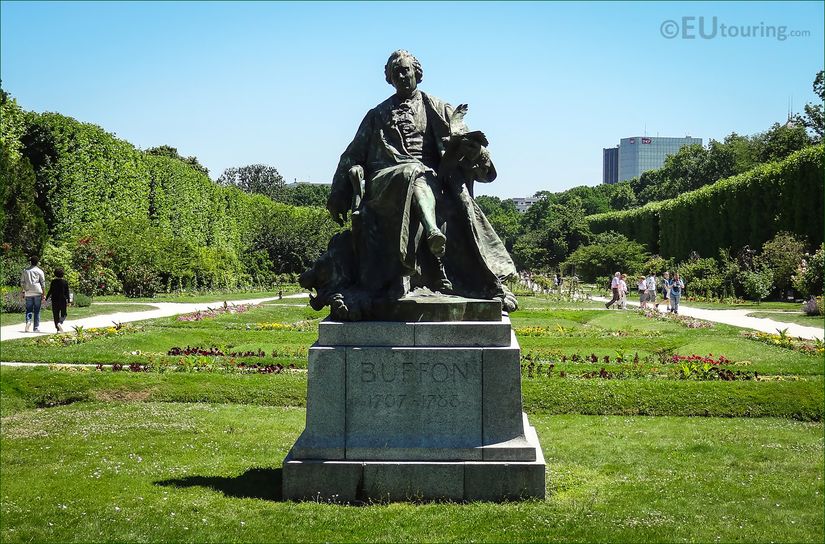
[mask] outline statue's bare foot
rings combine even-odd
[[[427,240],[428,246],[433,256],[440,258],[444,256],[446,251],[446,237],[439,229],[435,229],[429,233]]]

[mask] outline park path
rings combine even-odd
[[[199,303],[145,302],[133,303],[143,305],[154,306],[155,310],[147,310],[132,312],[128,311],[97,315],[80,319],[67,319],[64,324],[64,331],[73,331],[72,327],[81,326],[85,328],[106,327],[116,323],[122,323],[184,314],[218,307],[223,305],[225,301],[214,301]],[[25,332],[24,323],[5,326],[0,329],[0,341],[2,341],[47,334],[54,334],[54,324],[52,318],[51,311],[45,311],[41,313],[40,333]],[[257,304],[278,299],[278,296],[254,299],[228,301],[230,305],[249,304]],[[290,295],[284,295],[282,299],[306,298],[308,293],[298,293]],[[126,305],[131,303],[122,303]]]
[[[812,327],[786,322],[773,320],[769,318],[755,317],[746,315],[761,310],[749,309],[712,310],[692,307],[684,304],[679,304],[679,314],[704,320],[775,334],[780,330],[787,329],[788,336],[823,340],[825,335],[825,330],[817,327]],[[595,301],[606,302],[610,299],[603,297],[592,297]],[[639,307],[639,303],[627,300],[628,306]],[[667,312],[665,304],[661,304],[659,310],[663,313]]]
[[[794,337],[824,340],[825,330],[815,327],[811,327],[764,318],[747,316],[756,310],[751,309],[711,310],[692,307],[688,305],[680,304],[680,313],[691,317],[769,333],[776,333],[778,329],[787,329],[787,334]],[[113,322],[121,323],[183,314],[223,305],[223,300],[203,303],[142,303],[138,304],[155,306],[156,310],[147,310],[136,312],[120,312],[100,315],[74,320],[67,320],[64,324],[64,330],[71,331],[73,326],[81,326],[85,328],[110,326]],[[23,323],[0,328],[0,341],[29,337],[39,334],[53,334],[53,323],[49,312],[42,312],[41,328],[47,332],[33,333],[25,333]],[[255,304],[278,299],[278,297],[232,301],[231,304]],[[284,299],[307,298],[306,292],[289,295],[284,295]],[[602,297],[593,297],[593,300],[605,302],[609,299]],[[628,306],[639,306],[638,302],[628,301]],[[663,304],[659,311],[666,311]]]

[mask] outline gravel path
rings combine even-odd
[[[694,308],[684,304],[679,304],[679,314],[705,320],[775,334],[780,330],[787,329],[788,336],[824,340],[825,330],[817,327],[810,327],[797,324],[773,320],[769,318],[752,317],[747,314],[760,310],[749,309],[713,310],[708,309]],[[604,297],[593,297],[593,300],[606,302],[610,299]],[[627,300],[628,306],[639,307],[639,303]],[[666,306],[662,303],[659,308],[659,312],[666,313]]]
[[[98,315],[76,320],[68,319],[63,325],[65,331],[73,331],[72,327],[81,326],[85,328],[103,327],[110,326],[113,322],[122,323],[177,315],[219,307],[223,305],[224,301],[215,301],[199,303],[144,302],[138,304],[153,306],[157,309],[132,312],[128,311]],[[54,325],[50,311],[41,313],[40,333],[25,332],[23,323],[5,326],[0,329],[0,341],[3,341],[46,334],[54,334]],[[277,296],[264,298],[230,301],[231,305],[246,304],[256,304],[279,299]],[[305,298],[309,296],[305,292],[283,296],[283,299]]]

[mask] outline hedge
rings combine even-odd
[[[725,179],[680,196],[672,200],[649,204],[639,209],[588,216],[587,220],[593,233],[615,230],[646,245],[649,250],[664,257],[686,258],[693,250],[704,256],[716,256],[719,248],[739,248],[746,245],[756,249],[783,229],[805,237],[813,248],[822,244],[825,225],[825,185],[823,178],[823,165],[825,150],[822,145],[810,147],[795,153],[783,161],[761,165],[745,173]]]

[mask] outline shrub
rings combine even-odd
[[[5,313],[22,313],[25,309],[25,302],[21,290],[18,288],[4,288],[2,291],[2,311]]]
[[[562,267],[575,266],[577,274],[586,281],[592,281],[601,276],[612,276],[616,270],[630,273],[640,270],[643,264],[648,258],[648,254],[645,250],[644,246],[615,231],[608,231],[595,236],[594,242],[589,245],[580,247],[573,252]]]
[[[814,296],[823,294],[823,268],[825,268],[825,245],[822,245],[816,252],[807,263],[803,260],[792,279],[794,288],[804,297]]]
[[[723,284],[723,278],[719,271],[717,261],[712,258],[698,258],[681,263],[676,267],[683,280],[689,288],[692,295],[701,295],[709,297],[717,296],[721,296]]]
[[[741,282],[746,294],[749,298],[757,300],[758,303],[769,295],[773,287],[773,275],[769,268],[761,268],[753,271],[744,271],[741,275]]]
[[[89,307],[92,302],[92,297],[82,293],[75,293],[73,296],[73,305],[76,307]]]
[[[760,259],[773,273],[774,284],[780,296],[784,296],[785,292],[791,285],[793,275],[803,260],[806,244],[805,240],[785,231],[778,233],[770,240],[763,245],[763,251]]]
[[[823,315],[823,296],[816,297],[812,297],[802,305],[802,310],[806,315],[811,316],[816,316]]]

